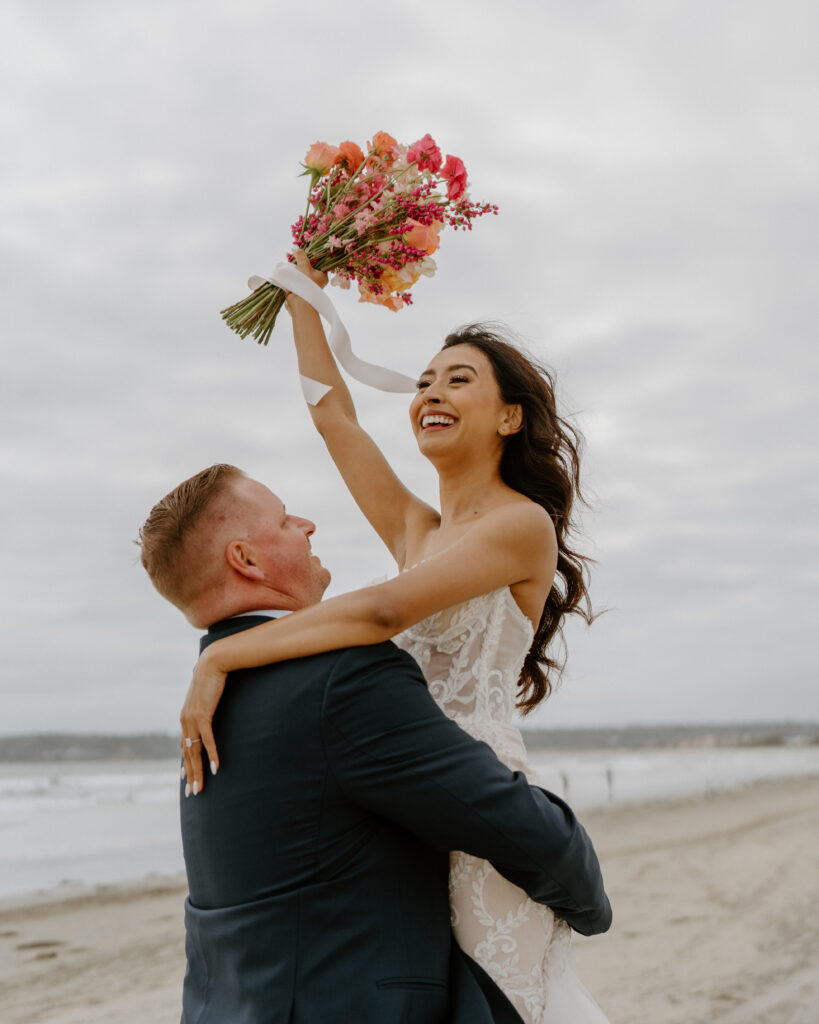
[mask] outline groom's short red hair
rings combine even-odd
[[[187,479],[155,504],[139,531],[138,544],[141,550],[141,561],[157,591],[172,603],[184,611],[201,589],[203,576],[208,571],[206,566],[195,567],[186,565],[186,546],[191,534],[215,499],[220,496],[232,481],[245,477],[243,471],[229,464],[216,464]]]

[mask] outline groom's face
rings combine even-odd
[[[265,574],[265,581],[268,586],[286,593],[296,600],[300,606],[308,606],[320,601],[330,581],[330,573],[311,551],[311,538],[315,531],[315,524],[307,519],[291,514],[280,499],[263,484],[248,477],[236,482],[234,486],[249,513],[249,536],[259,567]]]

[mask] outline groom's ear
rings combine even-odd
[[[252,549],[245,541],[235,540],[229,543],[225,550],[225,556],[228,566],[244,577],[255,582],[263,582],[265,577],[263,572],[254,561]]]

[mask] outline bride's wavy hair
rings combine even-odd
[[[565,615],[576,614],[590,624],[594,617],[588,592],[588,563],[592,560],[572,548],[570,541],[577,528],[571,513],[576,500],[585,503],[580,486],[580,455],[584,439],[578,429],[559,416],[556,409],[554,377],[551,373],[501,337],[495,325],[476,323],[459,329],[445,337],[443,349],[466,343],[478,349],[490,360],[503,402],[521,405],[523,413],[521,430],[505,439],[500,465],[501,477],[507,485],[537,503],[549,513],[557,533],[558,555],[556,575],[521,673],[517,706],[526,715],[550,695],[565,666],[566,656],[562,625]],[[559,651],[550,649],[556,637]]]

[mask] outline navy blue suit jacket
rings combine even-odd
[[[509,879],[585,934],[607,930],[612,915],[592,845],[571,811],[559,798],[528,785],[525,777],[502,766],[489,747],[471,738],[443,714],[431,697],[417,663],[391,643],[337,651],[231,675],[213,724],[222,766],[200,796],[181,800],[182,833],[189,888],[186,910],[187,968],[183,993],[183,1024],[495,1024],[521,1021],[512,1006],[476,964],[458,949],[450,932],[447,885],[450,849],[460,849],[489,860]],[[247,616],[212,626],[202,645],[260,622]]]

